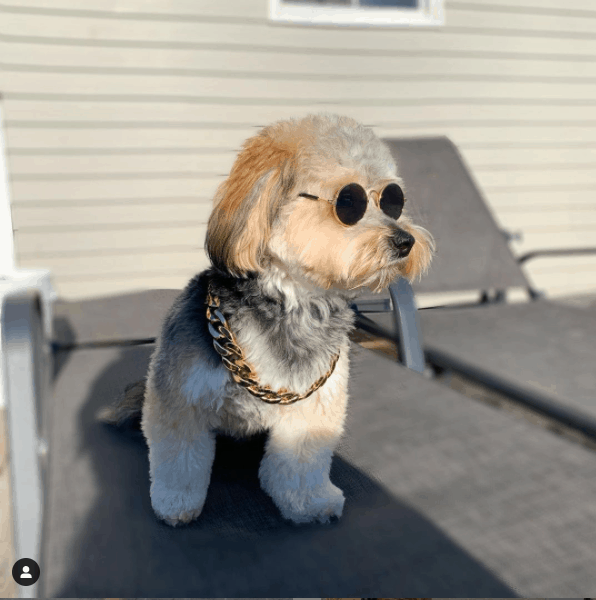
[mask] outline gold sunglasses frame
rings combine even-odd
[[[365,192],[367,199],[369,198],[369,193],[367,193],[365,188],[359,184],[352,182],[341,187],[336,194],[335,200],[331,200],[326,198],[306,193],[299,193],[297,196],[312,200],[323,200],[333,206],[335,217],[340,224],[345,227],[351,227],[355,225],[363,218],[366,213],[366,211],[358,221],[351,225],[344,223],[337,214],[337,201],[342,190],[349,185],[355,184],[361,187]],[[390,185],[394,184],[399,187],[403,195],[403,190],[400,185],[395,182],[390,182],[382,188],[380,193],[373,190],[377,197],[374,201],[379,209],[382,210],[380,206],[380,200],[385,189]],[[407,201],[407,199],[404,194],[404,208]]]

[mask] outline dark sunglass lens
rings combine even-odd
[[[337,215],[341,222],[347,225],[352,225],[358,222],[365,214],[367,207],[367,196],[365,191],[359,184],[349,184],[340,190],[336,204],[336,209]]]
[[[405,203],[403,191],[400,186],[394,183],[387,186],[382,193],[380,201],[380,207],[382,211],[390,217],[397,220],[401,214]]]

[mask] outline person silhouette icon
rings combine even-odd
[[[33,575],[29,574],[29,567],[27,566],[23,566],[23,572],[20,576],[20,578],[32,578],[32,576]]]
[[[40,577],[40,568],[38,564],[35,560],[28,558],[22,558],[15,562],[12,569],[12,576],[15,582],[20,586],[31,586],[36,584]]]

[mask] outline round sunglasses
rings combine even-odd
[[[334,205],[335,214],[338,220],[343,224],[349,226],[354,225],[364,217],[368,206],[368,197],[364,188],[356,183],[350,183],[340,189],[335,201],[305,193],[297,194],[301,197],[313,200],[324,200]],[[400,217],[406,200],[400,186],[395,183],[390,183],[383,190],[380,195],[379,206],[384,213],[390,217],[396,220]]]

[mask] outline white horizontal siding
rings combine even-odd
[[[182,287],[190,276],[207,264],[202,245],[213,192],[229,171],[240,144],[261,126],[278,119],[325,110],[351,115],[385,137],[447,135],[459,146],[501,226],[523,233],[523,242],[514,244],[515,252],[596,244],[596,8],[592,0],[578,0],[565,9],[555,0],[479,0],[447,3],[447,26],[437,29],[369,29],[275,25],[267,22],[267,0],[176,0],[21,0],[5,7],[0,17],[2,85],[18,264],[25,267],[40,266],[52,268],[60,295],[73,298],[155,287]],[[596,260],[588,257],[533,260],[527,268],[534,283],[554,295],[596,289]]]
[[[373,61],[368,53],[360,55],[348,49],[349,61],[342,52],[332,53],[323,50],[324,60],[314,66],[313,59],[317,49],[307,48],[284,53],[283,59],[264,48],[249,48],[226,45],[220,48],[199,48],[126,47],[124,54],[122,48],[109,45],[81,46],[67,42],[56,44],[27,43],[12,40],[2,46],[2,61],[6,69],[36,72],[50,71],[79,74],[146,75],[157,77],[165,74],[186,77],[208,76],[215,73],[222,78],[260,78],[308,81],[359,79],[373,81],[386,80],[388,76],[404,78],[468,79],[472,77],[500,81],[531,80],[536,81],[553,80],[581,85],[596,74],[596,69],[591,53],[583,57],[577,53],[552,56],[548,54],[518,54],[504,51],[479,54],[466,52],[454,56],[448,52],[439,54],[427,50],[377,51]]]
[[[169,150],[176,148],[211,148],[218,151],[239,148],[245,137],[256,134],[256,128],[243,127],[233,130],[206,129],[196,133],[189,128],[123,128],[106,123],[105,127],[60,128],[20,127],[16,129],[9,127],[6,135],[9,146],[17,150],[47,150],[49,154],[57,147],[63,150],[95,149],[102,150],[106,148],[142,150],[152,146]],[[528,143],[549,145],[563,139],[568,143],[593,143],[596,127],[579,124],[554,127],[545,124],[540,127],[523,127],[523,123],[488,126],[475,126],[463,122],[459,124],[436,124],[420,123],[418,127],[405,127],[377,128],[377,134],[388,137],[449,135],[461,147],[481,139],[487,144],[506,144],[510,141],[524,140]],[[341,111],[341,106],[312,107],[310,111],[302,108],[292,111],[298,117],[312,111]],[[343,115],[349,111],[342,110]]]
[[[461,95],[472,101],[485,100],[512,104],[545,99],[551,103],[569,100],[569,90],[558,81],[514,81],[506,82],[467,78],[467,80],[444,80],[428,77],[423,80],[409,80],[396,75],[363,87],[362,80],[320,80],[307,85],[302,81],[287,80],[274,82],[266,78],[220,78],[215,75],[208,77],[183,77],[163,74],[159,79],[146,75],[129,75],[32,72],[3,68],[3,84],[8,90],[7,99],[35,96],[40,90],[61,90],[56,99],[89,95],[107,99],[120,98],[130,101],[138,100],[191,101],[210,103],[216,98],[222,103],[247,105],[273,101],[294,106],[301,106],[325,102],[349,106],[368,105],[392,106],[396,98],[409,105],[422,98],[451,98]],[[574,96],[570,105],[589,106],[596,96],[596,78],[581,85],[573,86]],[[395,114],[393,121],[400,122]],[[596,55],[596,43],[593,50]]]
[[[594,18],[581,11],[576,17],[571,9],[564,14],[548,14],[537,9],[531,14],[521,12],[476,10],[471,2],[469,8],[459,9],[448,6],[448,27],[443,29],[428,29],[422,39],[416,30],[404,28],[399,30],[399,40],[394,39],[396,30],[385,28],[350,28],[350,37],[346,37],[346,29],[329,26],[312,27],[287,25],[267,22],[267,3],[254,0],[245,4],[253,9],[253,18],[221,13],[215,16],[201,15],[164,15],[145,12],[126,13],[121,11],[47,10],[36,11],[18,6],[6,6],[3,12],[3,28],[18,41],[36,37],[42,40],[71,41],[85,45],[138,42],[152,46],[164,44],[174,47],[184,44],[201,45],[231,41],[235,43],[263,46],[301,47],[310,42],[322,48],[338,49],[344,47],[356,54],[360,45],[365,50],[386,49],[386,39],[390,39],[399,46],[413,40],[411,50],[423,47],[423,40],[428,41],[431,47],[444,45],[451,49],[463,48],[465,40],[478,41],[483,38],[536,38],[536,45],[544,44],[546,38],[554,40],[549,52],[562,51],[568,53],[591,47],[594,43],[590,22]],[[580,44],[574,49],[564,48],[563,39],[572,39]],[[497,46],[497,39],[493,39],[485,51]]]
[[[74,129],[106,127],[127,129],[152,128],[178,128],[234,130],[243,127],[247,128],[270,122],[271,118],[287,118],[295,115],[297,110],[303,110],[302,100],[293,99],[294,105],[283,106],[270,102],[268,106],[253,105],[252,98],[228,99],[226,105],[210,103],[208,98],[196,96],[184,101],[173,98],[170,102],[132,98],[116,101],[110,99],[98,101],[97,96],[85,97],[81,100],[13,100],[9,93],[5,99],[5,105],[10,114],[9,127],[14,128],[36,127],[45,129],[70,128]],[[591,99],[521,98],[467,98],[429,96],[424,98],[404,96],[382,102],[371,89],[364,95],[361,82],[358,96],[338,100],[335,104],[350,115],[376,127],[419,127],[423,124],[457,123],[465,126],[468,118],[472,120],[472,128],[480,124],[500,126],[506,123],[527,127],[544,126],[558,127],[574,124],[594,125],[594,107]],[[247,111],[257,122],[247,123]],[[408,78],[400,77],[402,84]],[[564,141],[558,144],[565,148]]]
[[[203,16],[213,15],[218,16],[225,15],[249,18],[258,18],[262,13],[255,12],[255,5],[245,0],[227,0],[221,5],[217,5],[211,0],[178,0],[174,3],[167,3],[162,0],[86,0],[83,7],[80,0],[19,0],[17,5],[23,9],[75,10],[79,12],[106,11],[122,14],[139,13],[144,14],[157,14],[169,17],[194,15]],[[596,11],[592,0],[574,0],[573,5],[567,5],[563,7],[560,0],[523,0],[522,4],[517,0],[482,0],[466,1],[449,0],[449,9],[468,9],[533,14],[534,9],[540,9],[542,13],[564,16],[571,14],[584,14],[593,15]]]
[[[177,221],[171,220],[167,223],[143,224],[112,223],[103,227],[92,224],[75,228],[57,227],[47,230],[39,230],[32,227],[19,230],[17,250],[25,256],[33,257],[41,263],[46,256],[63,255],[70,253],[73,260],[81,260],[80,255],[84,252],[112,252],[125,254],[129,250],[163,249],[174,248],[196,249],[199,255],[204,243],[206,226],[200,223],[184,220],[185,215],[181,215],[181,219]],[[45,267],[46,263],[38,265]],[[86,268],[81,263],[81,268]]]

